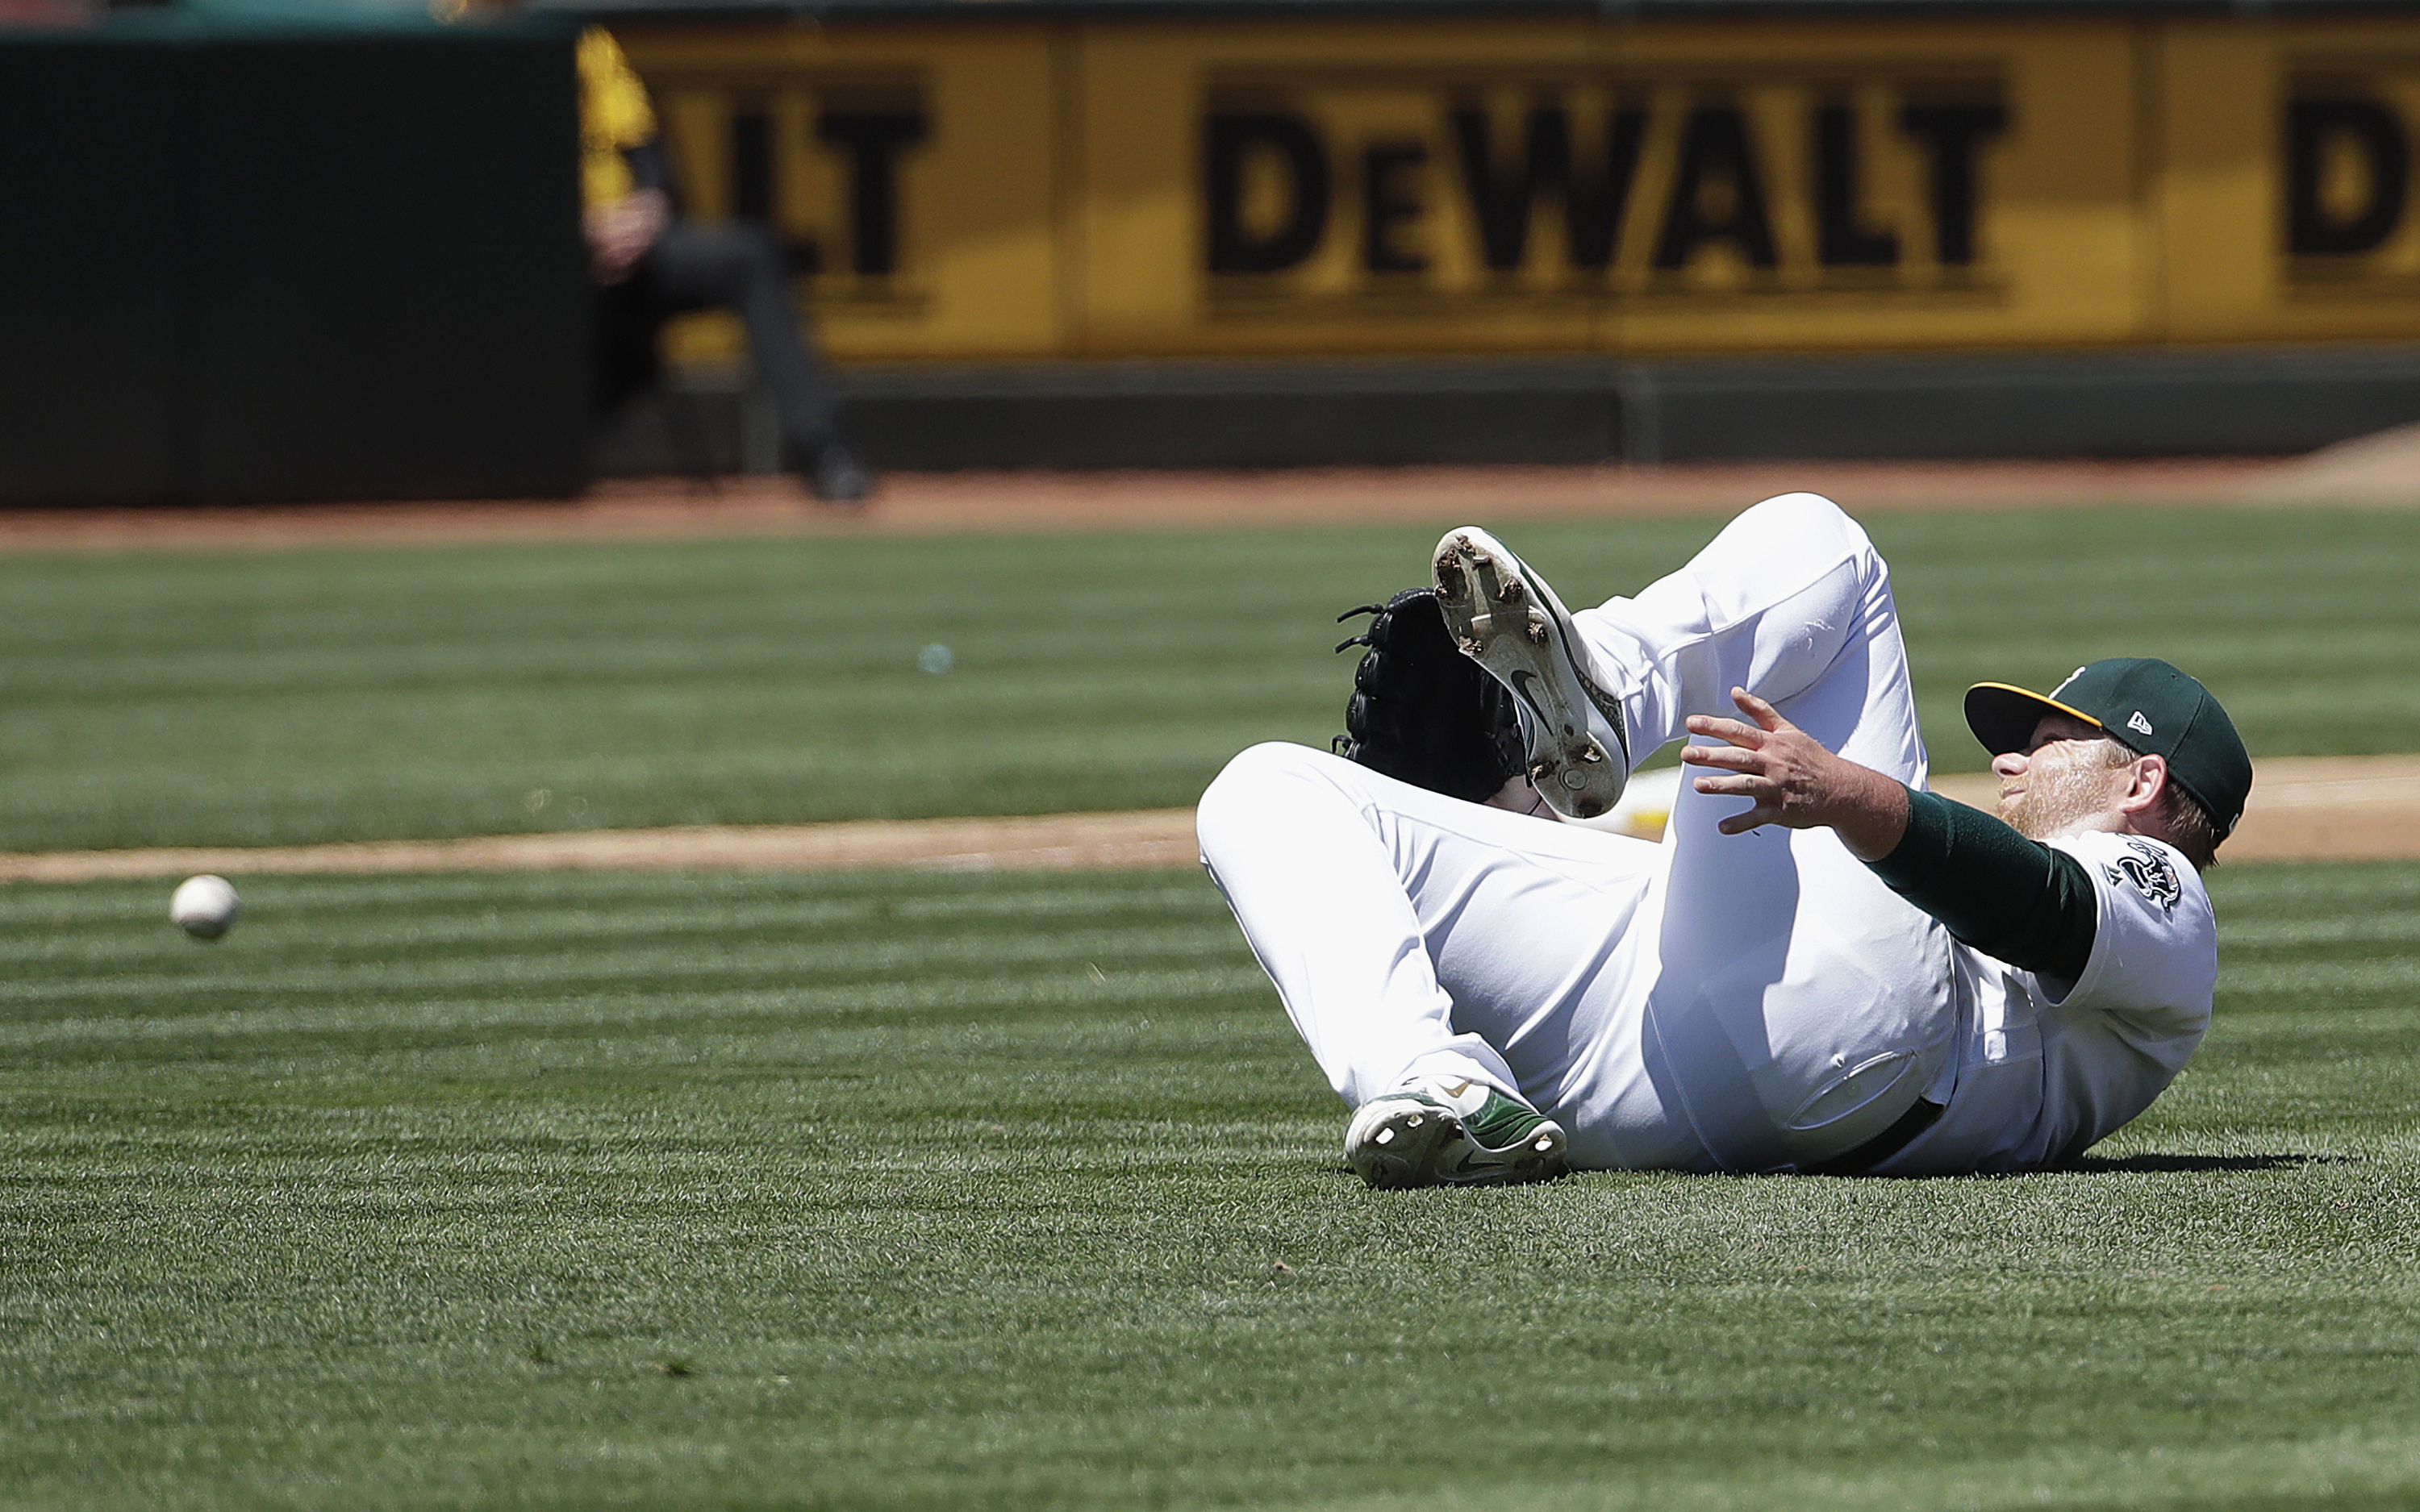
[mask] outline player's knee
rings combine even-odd
[[[729,228],[728,255],[736,264],[756,270],[770,270],[778,274],[786,271],[785,255],[777,238],[767,226],[751,222],[733,223]]]
[[[1812,492],[1801,491],[1779,495],[1759,502],[1735,519],[1730,528],[1749,530],[1767,550],[1784,554],[1794,560],[1880,560],[1864,528],[1829,498]]]
[[[1205,811],[1215,806],[1222,809],[1249,798],[1272,783],[1293,779],[1313,758],[1323,754],[1305,747],[1286,742],[1264,742],[1247,748],[1232,758],[1205,791],[1201,803]]]
[[[1795,491],[1764,499],[1738,517],[1742,520],[1752,521],[1762,531],[1793,534],[1828,535],[1853,534],[1862,537],[1862,531],[1846,512],[1825,496],[1808,491]]]
[[[1288,742],[1266,742],[1249,748],[1233,758],[1205,790],[1197,807],[1197,825],[1206,848],[1214,835],[1262,822],[1272,810],[1271,798],[1279,790],[1300,781],[1320,760],[1336,760],[1326,753]]]
[[[726,298],[736,298],[752,279],[774,275],[783,265],[783,253],[769,230],[750,222],[683,227],[684,248],[690,267]]]

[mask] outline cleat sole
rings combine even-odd
[[[1621,734],[1618,714],[1610,713],[1581,677],[1566,646],[1574,635],[1567,617],[1546,591],[1536,593],[1481,532],[1466,528],[1447,533],[1434,558],[1439,604],[1449,631],[1463,653],[1477,661],[1521,701],[1530,717],[1523,721],[1530,779],[1550,805],[1573,818],[1592,819],[1613,809],[1627,780],[1627,759],[1618,760],[1591,728],[1591,717]]]
[[[1370,1187],[1394,1191],[1436,1183],[1443,1154],[1451,1145],[1467,1142],[1458,1118],[1434,1107],[1406,1102],[1385,1107],[1366,1128],[1357,1117],[1348,1142],[1348,1161]]]
[[[1345,1140],[1347,1161],[1369,1186],[1388,1191],[1421,1187],[1519,1184],[1555,1180],[1566,1172],[1567,1135],[1559,1125],[1547,1119],[1509,1148],[1491,1149],[1478,1142],[1459,1115],[1425,1098],[1391,1097],[1375,1100],[1356,1112]]]

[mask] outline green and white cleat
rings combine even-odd
[[[1511,691],[1519,702],[1529,779],[1548,805],[1573,819],[1592,820],[1609,811],[1621,795],[1629,772],[1630,755],[1621,702],[1606,688],[1564,606],[1544,580],[1485,531],[1463,526],[1441,538],[1433,561],[1433,574],[1447,630],[1460,648]]]
[[[1488,1088],[1478,1110],[1465,1116],[1446,1097],[1408,1087],[1370,1100],[1355,1111],[1345,1136],[1346,1159],[1372,1188],[1393,1189],[1435,1185],[1513,1184],[1549,1180],[1564,1174],[1567,1136],[1559,1125],[1514,1099]]]

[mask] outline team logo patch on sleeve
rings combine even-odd
[[[2131,885],[2165,913],[2172,913],[2182,893],[2180,879],[2173,863],[2155,846],[2144,841],[2130,839],[2124,842],[2130,852],[2102,869],[2112,886]]]

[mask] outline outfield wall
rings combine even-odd
[[[365,11],[310,16],[226,16],[161,6],[76,26],[0,35],[0,504],[464,497],[572,493],[588,475],[589,290],[579,221],[573,30],[553,19],[522,18],[475,29]]]
[[[1618,21],[1590,16],[966,19],[944,23],[629,20],[616,29],[657,95],[693,212],[765,219],[788,241],[837,357],[917,363],[1000,360],[1572,356],[1642,359],[2370,343],[2420,338],[2420,220],[2409,194],[2420,107],[2420,20],[2406,16],[2058,13]],[[696,359],[737,349],[727,324],[706,318],[678,333],[676,352]]]

